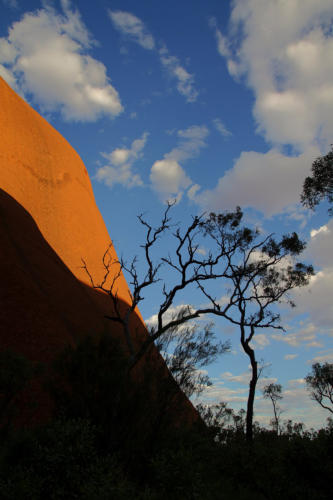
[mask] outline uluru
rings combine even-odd
[[[105,335],[111,339],[116,338],[121,342],[122,333],[114,323],[105,318],[112,306],[108,296],[94,289],[82,264],[83,259],[96,282],[101,281],[105,272],[103,265],[103,256],[108,246],[115,262],[117,257],[101,215],[96,205],[90,180],[85,166],[77,153],[61,135],[25,101],[14,92],[4,80],[0,78],[0,250],[1,254],[0,263],[1,282],[0,293],[0,352],[10,351],[25,357],[32,363],[42,365],[42,373],[47,372],[54,361],[67,348],[73,349],[87,337],[98,339]],[[49,419],[54,409],[54,403],[43,385],[43,376],[39,376],[25,388],[24,395],[18,399],[19,415],[16,420],[24,426]],[[170,376],[160,355],[154,351],[150,360],[154,377],[150,384],[148,399],[154,397],[165,383],[174,389],[173,419],[197,420],[196,412]],[[130,294],[124,277],[121,273],[117,281],[117,291],[120,302],[127,304]],[[143,339],[148,335],[142,317],[138,311],[134,319],[136,334]],[[146,417],[137,415],[138,422]]]

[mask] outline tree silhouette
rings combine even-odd
[[[333,146],[331,151],[325,155],[316,159],[312,165],[312,176],[306,177],[303,186],[303,191],[301,195],[301,201],[303,205],[309,208],[314,209],[325,197],[331,206],[333,203]],[[333,207],[330,207],[328,211],[330,215],[333,215]]]
[[[282,394],[282,385],[272,383],[267,385],[263,389],[263,397],[266,399],[270,399],[272,403],[274,416],[273,425],[277,434],[279,433],[279,429],[280,427],[279,422],[279,418],[282,412],[277,403],[277,402],[283,398]]]
[[[209,293],[202,283],[198,283],[199,288],[212,305],[212,313],[223,317],[235,325],[239,327],[241,344],[250,361],[252,374],[249,386],[246,420],[246,437],[251,442],[253,438],[253,412],[256,387],[259,376],[258,364],[252,342],[257,329],[267,329],[271,328],[284,330],[280,323],[280,316],[276,309],[277,304],[284,302],[292,306],[296,305],[288,293],[294,288],[306,285],[313,274],[313,267],[292,260],[305,249],[305,243],[300,241],[296,233],[282,236],[279,240],[273,239],[273,233],[261,238],[259,230],[246,227],[241,225],[243,214],[239,207],[232,213],[216,214],[212,213],[206,221],[201,224],[204,234],[209,237],[218,250],[224,257],[222,271],[215,273],[223,278],[219,280],[223,297],[222,303]]]
[[[306,376],[305,380],[306,382],[307,388],[310,392],[311,398],[319,404],[323,408],[333,413],[333,364],[327,363],[327,362],[323,364],[318,363],[312,364],[312,372]]]
[[[243,213],[239,207],[233,212],[193,217],[192,223],[183,230],[177,225],[173,232],[175,246],[174,253],[158,257],[157,264],[152,257],[152,249],[157,242],[172,227],[169,214],[172,204],[168,203],[160,225],[155,229],[140,215],[139,220],[146,230],[146,241],[142,246],[145,258],[146,272],[141,280],[139,276],[136,256],[128,266],[122,258],[119,262],[111,259],[108,248],[103,257],[105,276],[100,284],[95,283],[84,261],[83,266],[89,276],[93,287],[104,291],[109,295],[113,306],[111,313],[107,318],[122,325],[125,339],[130,354],[128,368],[129,372],[147,352],[160,338],[191,321],[207,314],[212,314],[223,318],[240,329],[240,344],[250,360],[252,370],[246,416],[246,434],[248,440],[252,440],[253,409],[256,386],[259,377],[258,364],[252,344],[256,331],[271,328],[283,330],[276,307],[281,302],[295,305],[288,293],[294,288],[306,285],[313,272],[313,267],[293,261],[305,247],[305,243],[300,241],[296,233],[282,236],[279,240],[275,240],[272,233],[262,238],[259,231],[242,225]],[[144,298],[144,289],[159,284],[163,298],[156,315],[156,323],[139,347],[135,347],[133,340],[134,332],[131,331],[130,320],[137,306]],[[130,301],[125,311],[121,306],[116,290],[116,283],[121,271],[126,272],[132,286]],[[195,287],[204,296],[205,306],[187,305],[174,309],[175,300],[191,287]],[[162,266],[166,269],[168,281],[174,281],[169,287],[160,275]],[[214,297],[213,290],[217,285],[223,297],[222,301]],[[208,241],[209,251],[206,255],[199,251],[203,243]],[[111,286],[105,285],[112,276]]]

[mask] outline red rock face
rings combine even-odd
[[[79,339],[87,335],[98,336],[105,332],[122,337],[122,330],[103,316],[110,313],[111,302],[108,296],[92,289],[89,279],[82,267],[82,257],[97,284],[104,275],[102,258],[111,241],[100,213],[96,205],[90,181],[85,167],[79,156],[62,136],[23,100],[0,78],[0,302],[0,350],[10,349],[22,354],[34,361],[49,364],[66,345],[75,345]],[[37,383],[26,397],[39,400],[38,410],[26,410],[22,423],[44,420],[50,414],[52,405]],[[180,391],[176,401],[186,420],[197,420],[196,411]],[[129,301],[129,290],[122,274],[117,282],[119,299],[125,304]],[[142,340],[147,333],[139,312],[133,317],[133,328]],[[153,356],[160,372],[169,377],[163,362],[157,352]],[[153,393],[158,391],[158,381],[154,381]],[[118,259],[112,247],[112,258]]]
[[[9,87],[0,76],[0,94],[1,98],[0,115],[0,187],[11,196],[30,213],[45,239],[76,277],[85,283],[89,282],[87,275],[82,269],[81,257],[85,260],[92,275],[97,282],[103,277],[102,256],[111,241],[100,213],[96,205],[88,173],[78,154],[60,134]],[[120,297],[128,301],[128,288],[122,276],[118,281]],[[114,251],[114,259],[118,258]]]

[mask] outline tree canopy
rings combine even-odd
[[[312,165],[312,175],[307,177],[306,178],[303,185],[303,191],[301,195],[301,201],[303,205],[309,208],[314,209],[322,200],[326,199],[331,206],[328,211],[330,215],[333,215],[333,145],[331,151],[325,155],[316,159]]]
[[[326,362],[322,364],[316,363],[312,365],[312,372],[306,376],[305,380],[312,399],[318,402],[318,404],[332,413],[333,413],[333,364]]]

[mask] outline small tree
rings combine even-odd
[[[307,388],[310,392],[311,398],[319,404],[323,408],[333,413],[333,364],[327,363],[327,362],[323,364],[318,363],[312,364],[312,372],[306,376],[305,380],[306,382]]]
[[[325,197],[331,206],[333,203],[333,146],[331,151],[324,156],[317,158],[312,165],[312,176],[306,177],[303,186],[303,191],[301,195],[301,201],[304,206],[314,209]],[[329,214],[333,216],[333,209],[332,206],[329,210]]]
[[[272,383],[267,385],[263,389],[263,395],[264,399],[270,399],[272,403],[274,416],[273,424],[273,428],[274,428],[277,434],[279,434],[280,426],[280,416],[282,412],[278,405],[278,401],[284,397],[281,395],[282,391],[282,385]]]
[[[237,412],[228,406],[228,403],[220,401],[219,403],[210,405],[198,404],[196,407],[207,426],[213,433],[214,439],[224,443],[231,437],[237,435],[244,436],[245,426],[245,410],[241,409]]]
[[[157,340],[156,345],[158,349],[162,354],[171,373],[179,386],[189,399],[193,394],[198,395],[203,392],[206,387],[212,385],[209,376],[200,369],[214,362],[219,355],[229,352],[230,348],[230,342],[217,342],[213,330],[214,323],[207,323],[203,328],[197,324],[171,329]]]

